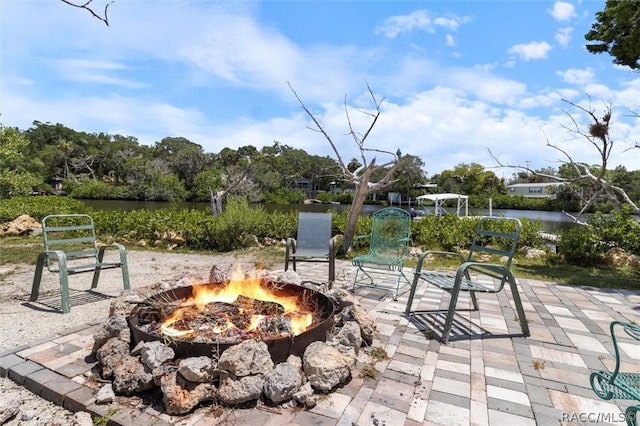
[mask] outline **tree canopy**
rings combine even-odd
[[[593,24],[591,30],[585,35],[585,39],[590,42],[585,46],[590,53],[607,53],[614,58],[613,63],[628,67],[634,70],[640,69],[640,2],[629,0],[607,0],[604,10],[597,12],[595,16],[597,22]]]

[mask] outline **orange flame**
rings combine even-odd
[[[261,279],[255,276],[245,277],[242,271],[238,268],[232,275],[230,282],[225,286],[213,286],[206,284],[199,284],[193,285],[192,295],[181,303],[180,307],[165,319],[160,329],[161,333],[167,336],[176,338],[192,336],[197,331],[192,329],[182,330],[175,327],[176,322],[181,321],[188,310],[194,308],[198,311],[204,310],[207,304],[217,302],[233,304],[239,296],[266,302],[275,302],[284,308],[283,316],[290,320],[293,335],[298,335],[307,330],[313,323],[313,314],[304,306],[296,295],[287,296],[277,295],[268,288],[261,286]],[[237,326],[227,319],[225,325],[218,324],[211,326],[210,331],[219,335]],[[253,315],[245,331],[256,331],[265,315]]]

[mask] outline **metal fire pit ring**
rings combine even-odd
[[[286,361],[289,355],[293,354],[301,357],[308,345],[315,341],[325,341],[328,333],[334,325],[333,317],[336,310],[334,302],[328,297],[317,291],[292,284],[279,284],[273,290],[274,294],[291,295],[296,295],[301,298],[309,298],[314,301],[318,309],[317,315],[321,318],[316,324],[297,336],[287,336],[263,340],[267,347],[272,359],[276,364]],[[184,358],[202,356],[217,357],[227,349],[240,343],[210,343],[194,342],[176,339],[171,339],[168,344],[174,351],[177,358]],[[132,342],[134,346],[140,342],[161,341],[165,340],[161,335],[148,333],[140,328],[138,309],[134,309],[128,318],[129,327],[132,334]],[[165,300],[179,300],[186,299],[192,295],[192,286],[185,286],[158,293],[152,296],[143,303],[151,303],[153,299],[161,298]],[[223,286],[227,283],[206,283],[201,285],[213,285]]]

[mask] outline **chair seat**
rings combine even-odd
[[[291,257],[300,258],[329,258],[329,250],[307,249],[299,249],[291,255]]]
[[[592,373],[592,382],[596,381],[601,390],[596,391],[594,386],[594,391],[602,398],[606,398],[602,395],[606,395],[607,399],[617,399],[640,400],[640,373],[629,373],[619,372],[616,376],[614,381],[612,383],[612,372],[606,371],[600,371]]]
[[[449,273],[434,271],[422,271],[416,274],[422,279],[441,289],[449,291],[455,286],[455,276]],[[477,282],[463,278],[460,282],[460,291],[472,291],[490,293],[496,292],[494,288],[486,287]]]
[[[118,262],[119,263],[94,263],[81,265],[67,266],[67,271],[69,275],[86,272],[93,271],[97,269],[103,269],[120,268],[122,264]]]
[[[387,255],[375,253],[371,254],[360,256],[353,259],[352,263],[356,266],[360,266],[366,264],[368,264],[374,267],[377,266],[393,268],[400,266],[404,263],[396,258],[392,258]]]

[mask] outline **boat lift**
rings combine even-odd
[[[465,217],[469,215],[468,208],[468,196],[454,193],[442,193],[440,194],[427,194],[416,197],[416,200],[420,203],[424,200],[429,200],[434,202],[435,206],[434,208],[436,215],[442,215],[448,212],[447,211],[442,204],[449,200],[457,200],[456,215]]]

